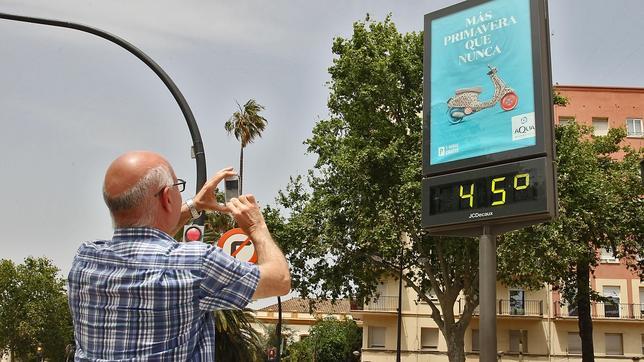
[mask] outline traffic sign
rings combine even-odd
[[[257,255],[251,239],[241,228],[236,228],[228,231],[221,236],[216,245],[224,250],[223,251],[239,260],[253,263],[257,263]]]

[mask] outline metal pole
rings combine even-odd
[[[401,362],[401,336],[402,314],[402,281],[403,271],[402,256],[402,252],[401,253],[399,272],[398,299],[397,323],[397,339],[396,358],[396,362]]]
[[[98,36],[118,45],[125,49],[138,58],[152,69],[155,74],[161,79],[177,102],[186,121],[192,138],[197,173],[196,192],[200,191],[206,180],[206,166],[205,155],[201,136],[196,121],[190,108],[184,97],[176,85],[164,70],[145,53],[127,41],[117,36],[96,28],[80,24],[56,20],[16,15],[4,13],[0,13],[0,18],[16,21],[32,23],[66,28],[78,30]],[[195,222],[203,226],[204,220],[204,215]]]
[[[281,297],[279,296],[277,297],[278,303],[278,322],[276,326],[277,345],[277,352],[276,361],[279,362],[281,361],[282,345],[282,335],[281,331],[282,321],[282,310]]]
[[[490,362],[497,361],[497,345],[496,322],[496,243],[495,236],[491,234],[489,226],[485,225],[479,240],[479,296],[480,318],[479,336],[480,356],[480,361],[485,362]]]

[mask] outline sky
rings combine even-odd
[[[190,156],[191,140],[185,120],[170,93],[149,68],[123,49],[98,37],[72,30],[0,19],[0,169],[2,173],[0,219],[2,230],[0,258],[22,262],[26,256],[48,256],[66,276],[78,245],[85,240],[111,238],[112,224],[101,194],[104,171],[113,159],[127,150],[147,149],[161,153],[172,163],[178,177],[188,180],[184,200],[195,194],[196,167]],[[305,142],[317,121],[328,117],[328,68],[332,63],[331,43],[335,37],[351,37],[352,24],[370,14],[372,19],[381,20],[389,13],[400,32],[422,31],[423,15],[458,2],[447,0],[415,1],[392,0],[272,1],[247,0],[225,1],[111,0],[0,0],[0,12],[75,22],[96,27],[122,37],[144,51],[170,75],[189,103],[203,138],[209,176],[225,166],[239,167],[239,142],[224,131],[224,123],[241,103],[253,98],[266,107],[267,128],[262,137],[245,149],[244,191],[253,193],[262,204],[273,204],[278,191],[285,188],[291,175],[305,174],[315,163],[314,155],[306,154]],[[639,0],[549,0],[553,82],[568,85],[592,85],[644,87],[644,44],[640,24],[644,14],[644,2]]]

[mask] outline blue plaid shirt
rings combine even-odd
[[[215,361],[215,326],[211,311],[218,309],[241,309],[249,303],[259,281],[259,271],[256,265],[238,261],[226,254],[219,248],[202,243],[179,243],[162,231],[150,228],[116,229],[112,240],[86,242],[79,248],[68,277],[68,296],[73,318],[76,344],[76,361]]]

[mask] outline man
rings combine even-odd
[[[211,311],[218,309],[241,309],[254,299],[287,294],[290,288],[290,276],[286,260],[271,236],[253,195],[243,195],[223,205],[217,203],[215,192],[217,186],[224,178],[236,174],[231,168],[223,169],[208,181],[194,198],[183,203],[180,193],[185,188],[185,181],[177,179],[171,166],[162,156],[152,152],[136,151],[119,156],[109,167],[105,175],[103,191],[105,201],[110,211],[115,229],[113,239],[87,242],[79,248],[68,277],[68,296],[74,322],[77,361],[214,361],[215,327]],[[171,236],[192,217],[197,218],[204,209],[231,213],[241,228],[251,237],[258,256],[257,265],[241,262],[224,253],[221,249],[202,243],[178,243]]]

